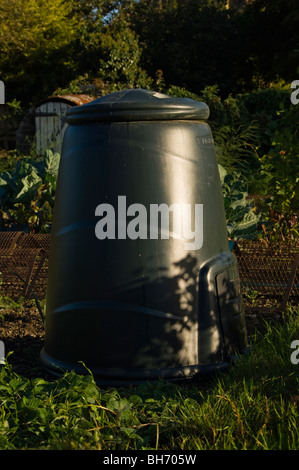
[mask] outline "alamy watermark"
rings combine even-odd
[[[169,206],[166,204],[150,204],[149,213],[143,204],[136,203],[132,204],[127,207],[126,200],[126,196],[118,196],[117,214],[113,205],[106,203],[99,204],[96,208],[95,215],[101,217],[95,227],[95,235],[99,240],[110,239],[124,239],[129,238],[133,240],[140,239],[158,239],[160,234],[160,239],[183,239],[187,240],[184,245],[186,250],[197,250],[201,248],[203,243],[203,204],[173,204]],[[129,217],[135,217],[129,221]]]
[[[0,340],[0,365],[6,364],[5,363],[5,347],[3,341]]]
[[[292,364],[296,364],[295,365],[299,364],[299,340],[293,340],[290,346],[292,348],[290,349],[295,349],[295,351],[293,351],[290,357]]]
[[[291,100],[292,104],[297,105],[299,102],[299,80],[294,80],[291,84],[291,88],[294,89],[295,89],[291,94]]]
[[[0,105],[3,104],[5,104],[5,87],[4,82],[0,80]]]

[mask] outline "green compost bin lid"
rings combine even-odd
[[[74,124],[89,121],[104,121],[108,122],[113,121],[126,121],[171,120],[206,120],[209,116],[209,108],[206,103],[200,102],[187,98],[176,98],[160,93],[148,90],[140,89],[128,89],[106,95],[88,103],[71,109],[67,113],[67,123]]]

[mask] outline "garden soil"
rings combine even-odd
[[[6,356],[8,355],[7,360],[12,366],[14,372],[29,378],[42,377],[47,377],[40,363],[39,355],[44,341],[44,326],[34,300],[25,300],[21,305],[10,307],[0,307],[0,340],[4,342]]]

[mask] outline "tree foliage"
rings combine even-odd
[[[50,86],[60,77],[71,72],[72,62],[66,53],[69,45],[76,35],[76,17],[71,15],[72,9],[72,3],[61,0],[53,0],[49,2],[45,0],[28,0],[24,2],[20,0],[2,0],[0,4],[0,75],[6,85],[7,99],[26,99],[30,94],[36,96],[46,92]]]
[[[172,86],[182,87],[198,95],[207,86],[217,85],[221,96],[247,92],[259,87],[266,87],[272,82],[281,79],[289,82],[295,78],[299,52],[299,15],[296,0],[278,0],[274,2],[263,0],[248,1],[243,9],[227,8],[228,2],[223,0],[72,0],[2,0],[0,4],[0,76],[6,85],[7,101],[16,99],[27,105],[51,93],[59,87],[64,88],[79,77],[87,76],[89,81],[100,79],[115,84],[146,87],[148,83],[159,86],[157,72],[161,75],[166,89]]]
[[[298,64],[299,42],[299,17],[297,1],[291,0],[270,2],[266,0],[255,0],[248,2],[244,9],[227,8],[227,2],[210,0],[154,1],[141,0],[131,2],[126,7],[129,15],[131,28],[136,32],[143,48],[142,64],[150,75],[159,68],[163,70],[165,80],[170,84],[182,86],[196,93],[207,85],[218,84],[221,94],[225,95],[252,90],[258,86],[266,86],[279,77],[288,80],[293,79]]]
[[[98,75],[108,87],[109,90],[118,89],[123,87],[130,88],[134,87],[147,88],[152,84],[151,80],[143,69],[139,66],[141,52],[136,35],[130,30],[125,22],[121,20],[113,23],[107,30],[101,42],[102,53],[102,57],[99,62],[99,66]]]

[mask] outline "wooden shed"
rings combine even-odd
[[[61,145],[66,126],[66,113],[69,108],[87,103],[95,99],[89,95],[83,94],[75,95],[63,95],[51,96],[39,102],[29,110],[22,121],[17,131],[16,136],[17,148],[24,153],[28,153],[33,144],[38,155],[42,155],[46,149],[52,149],[57,152],[61,153]]]

